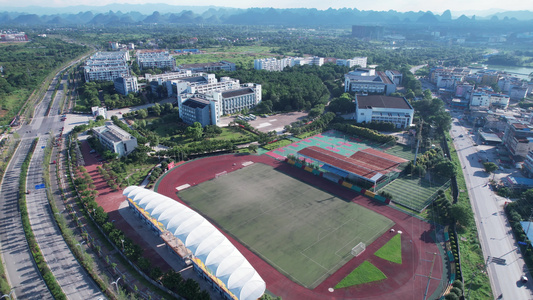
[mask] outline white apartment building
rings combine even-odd
[[[252,83],[248,83],[242,85],[236,89],[204,93],[188,94],[178,94],[178,101],[180,116],[186,123],[191,124],[195,122],[200,122],[202,126],[219,124],[219,118],[223,115],[235,113],[241,111],[246,108],[249,109],[255,107],[261,100],[261,85]]]
[[[488,94],[479,92],[473,92],[470,97],[470,106],[473,107],[488,108],[490,105],[490,97]]]
[[[367,57],[355,57],[351,59],[337,59],[336,62],[337,65],[346,66],[350,68],[357,66],[358,66],[361,68],[366,68],[367,66]]]
[[[123,76],[125,77],[121,77],[114,79],[114,87],[117,92],[123,95],[127,95],[131,92],[135,93],[139,91],[139,88],[137,78],[134,76]]]
[[[85,82],[98,81],[110,81],[120,77],[129,76],[130,74],[129,66],[127,65],[127,61],[129,58],[128,52],[121,51],[117,52],[98,52],[92,56],[85,62],[84,71]]]
[[[492,106],[496,106],[499,108],[503,109],[507,109],[507,108],[509,104],[510,98],[508,95],[500,94],[491,94],[490,97],[490,105]]]
[[[130,153],[137,147],[137,139],[133,136],[127,132],[115,125],[106,125],[99,127],[93,128],[93,131],[97,136],[102,145],[113,152],[118,154],[119,158]]]
[[[345,92],[359,93],[378,94],[384,94],[389,95],[396,91],[396,84],[390,80],[388,76],[383,72],[377,72],[373,69],[359,69],[345,74]]]
[[[174,80],[166,83],[171,85],[169,90],[167,85],[168,91],[173,93],[168,96],[177,96],[177,94],[196,94],[194,93],[206,94],[212,92],[238,89],[240,86],[240,80],[228,77],[222,77],[220,82],[190,82],[179,80]]]
[[[353,118],[359,123],[368,123],[373,121],[380,122],[389,122],[394,124],[398,128],[409,128],[412,124],[414,113],[414,109],[404,97],[394,97],[382,95],[369,95],[367,96],[355,95],[355,104],[356,110]]]
[[[298,65],[313,65],[322,66],[324,63],[324,58],[315,56],[313,57],[291,57],[278,59],[274,58],[254,59],[254,69],[258,70],[277,71],[282,71],[286,67],[292,67]]]
[[[153,68],[168,68],[172,70],[176,69],[176,63],[173,57],[169,53],[168,51],[137,51],[137,62],[140,68],[140,69]]]

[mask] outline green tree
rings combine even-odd
[[[437,174],[447,178],[450,178],[456,175],[456,173],[457,173],[455,164],[449,160],[445,159],[441,159],[435,166],[434,168]]]
[[[201,123],[197,122],[194,122],[192,125],[188,126],[185,132],[185,135],[190,138],[197,141],[201,139],[203,135],[203,129]]]
[[[484,163],[483,164],[484,168],[487,173],[492,173],[498,169],[498,167],[495,163],[491,162],[486,162]]]
[[[463,205],[458,203],[453,205],[452,206],[450,210],[451,217],[459,224],[465,227],[468,227],[472,225],[474,220],[473,215],[473,213],[471,209]]]

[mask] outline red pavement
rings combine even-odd
[[[242,168],[242,163],[249,161],[270,165],[287,174],[342,198],[347,199],[382,214],[395,222],[394,229],[402,231],[402,264],[395,264],[374,256],[373,253],[388,241],[395,233],[385,233],[373,243],[367,246],[366,251],[357,257],[352,259],[313,290],[308,289],[293,282],[279,272],[229,235],[222,231],[231,242],[235,245],[254,267],[265,281],[268,290],[284,299],[374,299],[393,298],[397,300],[424,299],[429,274],[432,268],[432,277],[438,279],[442,277],[443,264],[437,247],[430,237],[431,225],[385,205],[380,204],[351,190],[302,170],[294,167],[265,155],[260,156],[252,155],[224,155],[204,158],[182,164],[169,172],[159,183],[158,192],[183,203],[176,195],[176,187],[186,184],[195,185],[215,177],[216,174],[225,171],[229,172]],[[328,288],[332,287],[365,260],[369,260],[389,277],[381,281],[349,288],[339,289],[329,293]],[[427,294],[428,298],[438,287],[439,281],[432,279],[430,283]]]
[[[122,190],[112,191],[97,169],[100,164],[96,155],[90,153],[90,148],[87,142],[83,140],[81,147],[82,152],[85,162],[85,167],[92,178],[96,189],[99,193],[96,202],[108,213],[109,221],[112,221],[116,227],[124,232],[125,236],[131,239],[144,249],[144,256],[150,260],[153,266],[158,266],[164,273],[171,268],[168,265],[152,247],[144,241],[144,239],[138,234],[136,230],[129,225],[123,218],[118,209],[121,202],[125,201],[125,198],[122,194]]]

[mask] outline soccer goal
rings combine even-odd
[[[356,257],[360,255],[361,253],[365,251],[366,247],[366,244],[362,242],[356,245],[356,246],[352,248],[351,253],[352,255]]]
[[[219,177],[227,174],[227,171],[225,171],[215,174],[215,178],[219,178]]]

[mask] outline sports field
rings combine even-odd
[[[393,221],[360,205],[343,200],[278,171],[268,165],[256,163],[178,192],[178,197],[212,221],[285,275],[301,285],[312,289],[352,258],[351,249],[360,242],[370,244],[395,224]]]
[[[444,183],[440,181],[430,182],[421,178],[413,178],[399,177],[391,183],[384,187],[381,191],[385,191],[393,195],[392,201],[415,210],[420,211],[430,203],[429,198],[440,189]]]

